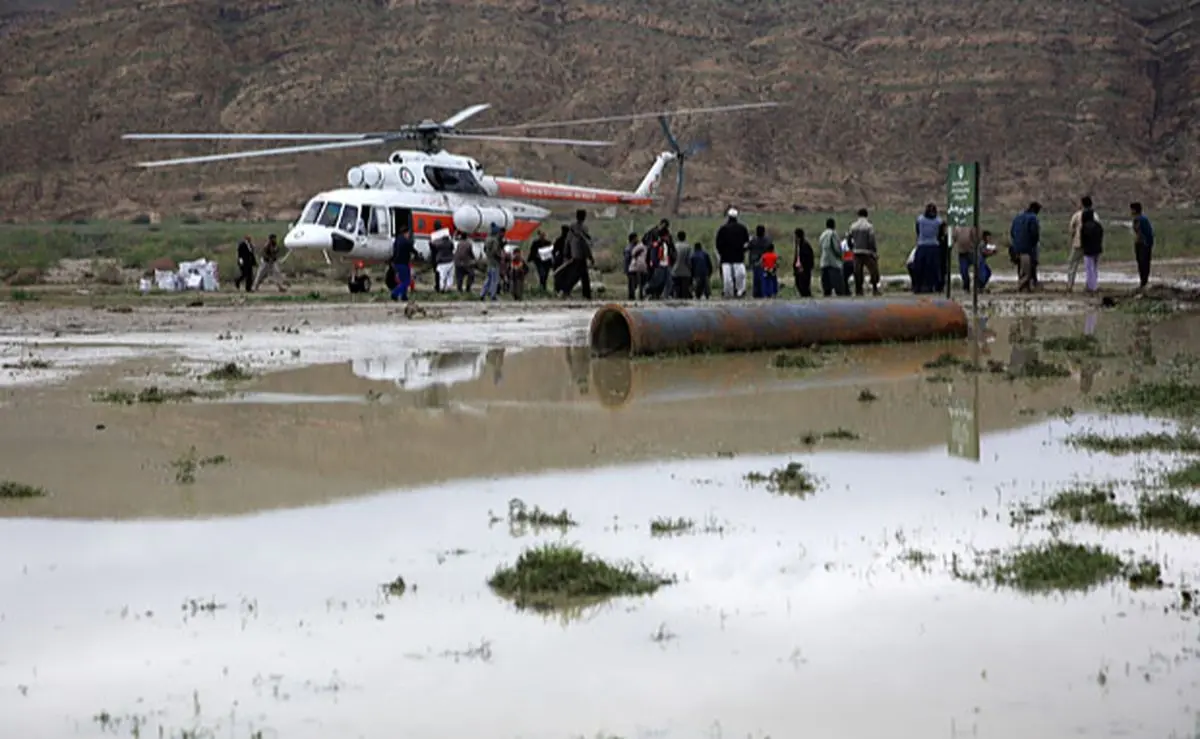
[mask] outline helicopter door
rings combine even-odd
[[[412,213],[410,209],[394,207],[390,209],[391,223],[391,237],[397,235],[398,227],[402,224],[407,224],[411,234],[412,224]]]
[[[391,216],[389,209],[383,206],[373,206],[369,207],[364,206],[365,229],[361,238],[369,253],[390,253],[392,239]]]

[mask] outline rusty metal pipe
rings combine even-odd
[[[624,355],[628,356],[705,351],[742,351],[795,348],[819,344],[843,344],[967,337],[968,320],[964,308],[953,300],[922,298],[888,298],[884,299],[785,301],[764,300],[730,305],[630,307],[613,304],[603,306],[594,314],[589,331],[592,353],[598,356]]]

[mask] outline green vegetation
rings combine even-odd
[[[1080,354],[1091,356],[1102,356],[1100,341],[1093,335],[1079,335],[1077,336],[1065,336],[1048,338],[1041,343],[1043,349],[1049,352]]]
[[[773,367],[781,369],[813,369],[822,366],[822,362],[817,354],[813,353],[785,352],[781,352],[774,355],[771,363]]]
[[[1047,502],[1045,509],[1074,523],[1086,522],[1103,527],[1115,528],[1133,525],[1138,521],[1138,517],[1130,506],[1116,502],[1116,494],[1112,489],[1093,485],[1088,487],[1073,488],[1059,492]]]
[[[808,432],[801,437],[801,442],[807,446],[812,446],[822,440],[855,441],[861,439],[857,433],[840,427],[831,431],[819,432]]]
[[[924,369],[940,369],[960,367],[970,363],[966,360],[949,353],[942,353],[935,359],[923,364]]]
[[[915,568],[923,570],[928,570],[935,558],[934,553],[913,549],[905,549],[897,558],[899,562],[903,563]]]
[[[1054,540],[1006,553],[993,552],[980,559],[978,571],[967,573],[955,570],[955,575],[963,580],[1009,587],[1028,593],[1042,593],[1054,591],[1084,591],[1120,577],[1142,581],[1147,571],[1145,563],[1127,563],[1119,557],[1096,546]]]
[[[772,492],[783,495],[804,498],[817,490],[818,480],[808,472],[802,464],[795,462],[790,462],[784,467],[775,469],[766,474],[755,472],[748,473],[744,478],[752,484],[764,485]]]
[[[48,360],[37,358],[29,358],[10,363],[4,363],[0,368],[8,370],[37,370],[50,368],[53,364]]]
[[[541,610],[570,605],[572,601],[605,599],[613,597],[652,594],[661,587],[675,582],[675,578],[654,573],[645,567],[628,563],[610,564],[571,545],[549,544],[524,551],[513,566],[499,568],[487,582],[498,595],[512,599],[517,607]]]
[[[195,447],[192,447],[187,454],[183,455],[170,463],[175,472],[176,483],[188,485],[195,482],[197,473],[201,468],[226,464],[230,461],[224,454],[201,458],[197,458]]]
[[[380,586],[385,594],[392,597],[400,597],[407,591],[407,584],[402,576],[398,576],[393,580]]]
[[[509,503],[508,522],[513,525],[527,525],[535,528],[552,527],[565,528],[577,525],[567,510],[563,510],[556,514],[549,513],[537,506],[530,508],[520,499],[514,498]]]
[[[43,488],[7,480],[0,480],[0,499],[24,499],[45,497],[46,492]]]
[[[694,526],[694,521],[686,518],[656,518],[651,521],[650,526],[650,531],[653,536],[662,536],[683,533],[693,530]]]
[[[1200,460],[1194,460],[1170,472],[1164,477],[1164,482],[1168,487],[1177,489],[1182,488],[1200,488]]]
[[[225,393],[217,392],[202,392],[191,389],[161,389],[156,386],[151,386],[135,393],[133,391],[118,389],[100,391],[92,395],[92,401],[97,402],[128,405],[141,404],[160,404],[170,402],[188,402],[198,399],[210,399],[222,397]]]
[[[1068,438],[1067,443],[1085,449],[1112,454],[1121,454],[1151,452],[1200,452],[1200,438],[1191,432],[1179,432],[1174,434],[1164,433],[1146,433],[1129,436],[1109,436],[1093,433],[1081,433]]]
[[[230,362],[205,374],[204,379],[212,381],[223,381],[230,382],[250,379],[253,375],[235,363]]]
[[[1100,397],[1098,402],[1114,411],[1126,413],[1140,413],[1149,415],[1180,416],[1191,416],[1200,415],[1200,386],[1174,379],[1161,381],[1136,382],[1122,389],[1113,391]]]
[[[1022,378],[1034,379],[1045,378],[1065,378],[1071,375],[1070,370],[1062,365],[1033,358],[1024,363],[1018,370],[1010,368],[1007,372],[1009,379]]]
[[[1146,527],[1189,534],[1200,534],[1200,505],[1182,494],[1173,492],[1146,494],[1140,497],[1138,503],[1138,516],[1141,523]]]

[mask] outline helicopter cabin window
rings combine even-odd
[[[426,166],[424,170],[426,179],[435,191],[468,194],[487,194],[470,171],[440,167]]]
[[[368,234],[390,236],[391,234],[387,207],[375,206],[370,209],[370,214],[368,222]]]
[[[353,234],[358,232],[358,207],[347,204],[342,212],[340,221],[338,225],[338,230]]]
[[[330,202],[325,205],[325,207],[317,223],[323,227],[332,228],[336,227],[341,213],[342,207],[341,203]]]
[[[318,217],[324,204],[324,201],[313,200],[307,207],[301,219],[301,223],[308,224],[316,223]]]

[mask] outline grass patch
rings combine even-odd
[[[1155,589],[1163,587],[1162,572],[1161,567],[1158,563],[1148,560],[1142,560],[1131,567],[1127,574],[1130,587],[1134,589]]]
[[[1018,370],[1008,370],[1008,379],[1023,378],[1031,379],[1048,378],[1063,378],[1071,376],[1070,370],[1062,365],[1033,358],[1024,363]]]
[[[487,583],[499,595],[511,599],[518,608],[545,610],[587,599],[605,599],[613,597],[651,594],[663,586],[675,583],[675,579],[652,572],[644,566],[636,566],[630,563],[610,564],[571,545],[549,544],[523,551],[513,566],[498,568]]]
[[[22,483],[6,480],[0,481],[0,499],[26,499],[44,497],[46,496],[46,492],[43,488]]]
[[[910,549],[906,549],[897,557],[898,561],[902,563],[918,569],[927,570],[934,561],[936,556],[933,553],[920,550]]]
[[[840,427],[831,431],[819,432],[808,432],[801,437],[801,441],[807,446],[812,446],[822,440],[829,440],[852,441],[859,440],[860,436],[856,433],[847,429]]]
[[[1193,460],[1185,465],[1169,472],[1164,478],[1164,483],[1171,488],[1200,488],[1200,460]]]
[[[821,367],[823,363],[820,359],[810,353],[788,352],[780,352],[773,356],[771,363],[772,367],[780,369],[813,369]]]
[[[529,507],[520,499],[514,498],[509,501],[508,522],[512,525],[527,525],[535,528],[552,527],[565,528],[578,525],[576,521],[572,519],[568,511],[564,509],[556,514],[550,513],[537,506]]]
[[[755,472],[748,473],[744,478],[752,484],[764,485],[773,493],[795,497],[804,498],[816,491],[818,480],[806,470],[804,466],[797,462],[790,462],[784,467],[775,469],[766,474]]]
[[[52,368],[52,361],[39,358],[29,358],[10,363],[3,363],[2,368],[8,370],[40,370]]]
[[[200,458],[196,457],[196,451],[193,446],[188,452],[170,463],[175,472],[175,479],[178,484],[193,484],[196,480],[196,474],[201,468],[226,464],[230,461],[225,455],[217,455]]]
[[[1200,533],[1200,506],[1187,497],[1176,492],[1145,494],[1138,501],[1138,517],[1143,526],[1159,529],[1192,534]]]
[[[1078,434],[1068,438],[1067,442],[1074,446],[1094,451],[1112,454],[1122,454],[1148,452],[1200,452],[1200,438],[1190,432],[1180,432],[1175,434],[1161,433],[1146,433],[1128,436],[1108,436],[1092,433]]]
[[[879,397],[869,389],[863,389],[858,396],[858,401],[865,403],[877,401]]]
[[[1085,591],[1120,577],[1132,578],[1139,570],[1139,566],[1129,564],[1116,555],[1098,547],[1055,540],[1009,553],[993,553],[982,560],[978,571],[970,573],[961,572],[955,567],[955,577],[969,581],[1013,588],[1026,593],[1042,593],[1058,591]]]
[[[943,353],[935,359],[923,364],[924,369],[944,369],[948,368],[961,367],[970,363],[965,360],[950,353]]]
[[[128,405],[143,404],[161,404],[169,402],[188,402],[198,399],[209,399],[222,397],[225,393],[217,392],[202,392],[191,389],[171,389],[163,390],[156,386],[151,386],[137,392],[119,389],[98,391],[92,395],[92,401],[97,402]]]
[[[380,586],[385,594],[391,597],[400,597],[407,591],[407,584],[402,576],[398,576],[393,580]]]
[[[250,379],[253,375],[236,364],[231,362],[209,372],[204,375],[204,379],[212,381],[238,381]]]
[[[651,536],[663,536],[684,533],[693,530],[695,524],[691,519],[683,518],[656,518],[651,521],[650,526]]]
[[[1098,339],[1091,335],[1079,335],[1077,336],[1064,336],[1045,339],[1041,344],[1043,349],[1050,352],[1069,353],[1079,353],[1095,355],[1100,354],[1100,344]]]
[[[1045,509],[1074,523],[1085,522],[1108,528],[1116,528],[1134,525],[1138,520],[1138,516],[1130,506],[1118,503],[1114,492],[1109,488],[1093,485],[1085,488],[1074,488],[1062,491],[1053,496],[1046,504]]]
[[[1200,386],[1173,379],[1167,381],[1145,382],[1136,382],[1122,389],[1115,390],[1100,397],[1098,402],[1116,412],[1154,414],[1172,416],[1192,416],[1200,414]]]

